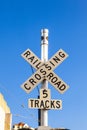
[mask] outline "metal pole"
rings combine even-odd
[[[48,59],[48,29],[42,29],[41,32],[41,58],[42,62],[44,62],[45,63]],[[48,111],[46,110],[41,110],[41,126],[48,126]],[[48,81],[44,80],[42,83],[42,87],[40,88],[47,89],[48,87]]]

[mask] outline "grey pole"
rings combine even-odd
[[[45,63],[48,59],[48,29],[42,29],[41,32],[41,58],[42,62],[44,62]],[[41,126],[48,126],[48,110],[43,110],[45,109],[41,110]],[[48,87],[48,81],[44,80],[42,83],[42,87],[40,88],[44,89],[47,89]]]

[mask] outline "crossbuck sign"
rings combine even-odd
[[[27,49],[26,51],[22,53],[22,57],[37,70],[33,75],[24,82],[21,86],[27,93],[30,93],[38,84],[44,80],[44,79],[49,81],[53,87],[54,86],[62,95],[69,87],[62,79],[53,72],[53,70],[65,60],[68,56],[68,54],[64,51],[61,49],[53,56],[52,57],[49,61],[45,62],[45,63],[40,60],[30,49]]]

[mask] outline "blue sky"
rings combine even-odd
[[[23,53],[27,48],[31,49],[40,59],[41,52],[40,39],[40,32],[42,28],[49,28],[49,58],[57,52],[61,48],[68,53],[69,57],[58,67],[54,70],[56,74],[64,80],[70,87],[62,96],[58,91],[56,91],[54,87],[49,84],[49,89],[51,89],[51,95],[52,99],[61,99],[63,102],[63,110],[49,110],[48,114],[49,120],[49,124],[52,128],[56,128],[61,127],[68,128],[72,130],[83,130],[87,129],[87,80],[87,22],[87,1],[85,0],[36,0],[18,0],[8,1],[4,0],[0,2],[0,91],[3,95],[11,109],[12,115],[13,113],[13,118],[12,123],[14,124],[22,121],[28,124],[32,127],[38,127],[38,118],[37,109],[28,109],[28,98],[37,98],[38,94],[37,86],[29,95],[23,90],[22,90],[20,86],[26,79],[32,75],[31,66],[21,57],[21,53]]]

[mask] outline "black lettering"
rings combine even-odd
[[[42,69],[40,69],[40,72],[44,75],[46,75],[46,71],[45,71]]]
[[[63,58],[65,57],[65,54],[61,52],[59,52],[59,56]]]
[[[31,89],[30,85],[29,87],[27,83],[25,83],[24,86],[25,89],[30,90]]]
[[[48,94],[46,89],[44,89],[43,92],[43,98],[47,98],[48,96]]]
[[[38,74],[35,74],[35,78],[38,80],[42,79],[40,78],[42,77]]]
[[[35,100],[35,107],[38,107],[39,109],[39,100]]]
[[[57,77],[53,77],[51,80],[52,83],[54,83],[59,79]]]
[[[48,68],[46,69],[51,70],[53,68],[47,64],[45,64],[45,68]]]
[[[53,73],[50,73],[46,76],[50,79],[49,80],[53,77]]]
[[[40,107],[41,109],[41,107],[44,108],[44,102],[45,101],[41,100]]]
[[[37,70],[38,69],[41,67],[39,66],[41,63],[40,61],[36,66]]]
[[[38,60],[38,59],[34,61],[33,64],[35,64]]]
[[[62,91],[66,89],[66,85],[64,84],[63,84],[58,88]]]
[[[53,59],[57,64],[60,60],[56,55]]]
[[[51,65],[55,66],[55,65],[52,61],[48,61],[52,64]]]
[[[51,100],[51,108],[55,108],[55,107],[54,103],[56,102]]]
[[[35,85],[36,81],[32,78],[28,81],[33,85]]]
[[[31,57],[29,57],[28,60],[32,60],[29,62],[33,62],[33,61],[35,57],[33,56]]]
[[[58,89],[61,83],[61,81],[58,82],[53,85],[57,85],[57,87]]]
[[[33,105],[33,101],[35,100],[31,99],[30,102],[31,100],[31,107],[35,107]]]
[[[46,100],[45,103],[45,108],[49,108],[50,107],[49,104],[49,100]]]
[[[30,53],[29,49],[28,51],[24,53],[24,56],[28,57],[31,53]]]
[[[60,109],[59,108],[61,107],[60,102],[61,101],[56,101],[56,108]]]

